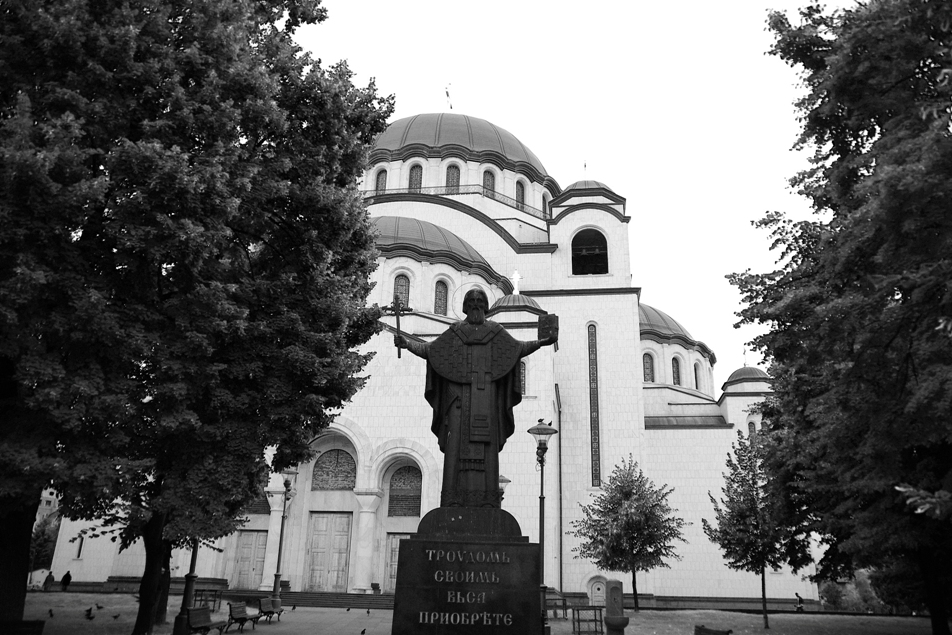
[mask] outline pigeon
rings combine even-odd
[[[368,608],[366,612],[368,616],[369,614],[370,616],[370,609]]]
[[[296,608],[296,604],[294,605],[292,605],[291,609],[293,612]]]
[[[98,610],[100,610],[104,608],[105,607],[99,604],[97,602],[96,605],[95,605]]]
[[[120,616],[121,614],[117,614],[111,617],[114,618],[112,619],[117,620]]]
[[[366,629],[363,629],[360,634],[361,635],[365,635],[366,631]]]
[[[95,615],[90,614],[86,614],[86,619],[91,621],[91,620],[95,619]]]
[[[51,617],[51,619],[54,615],[54,613],[52,609],[49,609],[48,614],[49,612],[49,617]]]
[[[345,610],[349,612],[351,609],[350,607],[349,607]]]
[[[85,613],[88,618],[91,614],[92,616],[93,608],[94,607],[89,607],[89,608],[85,610]]]

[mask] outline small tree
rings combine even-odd
[[[727,455],[727,469],[721,504],[709,493],[716,517],[716,527],[702,518],[703,530],[711,541],[717,543],[724,552],[729,568],[759,574],[761,578],[762,609],[765,629],[769,629],[766,599],[766,567],[777,568],[789,560],[795,571],[810,561],[806,536],[797,534],[777,522],[778,514],[774,513],[774,504],[764,488],[765,478],[755,435],[747,438],[738,430],[736,443],[732,445],[733,454]]]
[[[628,460],[615,467],[601,494],[597,494],[590,505],[581,505],[583,518],[572,522],[574,529],[567,534],[582,539],[582,544],[573,549],[577,558],[589,558],[600,570],[630,572],[632,576],[632,588],[635,610],[639,610],[636,576],[637,571],[648,571],[654,568],[667,567],[666,558],[680,559],[671,543],[677,540],[686,542],[680,530],[689,523],[673,515],[677,510],[671,508],[667,501],[668,497],[674,490],[665,486],[658,488],[641,471],[630,455]]]

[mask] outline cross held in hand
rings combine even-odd
[[[382,310],[385,315],[394,315],[396,319],[396,326],[397,334],[402,334],[400,327],[400,316],[412,312],[413,309],[402,305],[402,303],[399,297],[395,295],[391,305],[382,307]],[[401,349],[397,346],[398,358],[401,358]]]

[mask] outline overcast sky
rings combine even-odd
[[[791,150],[800,130],[793,103],[803,92],[797,72],[766,53],[773,41],[765,26],[768,8],[786,11],[792,20],[806,0],[684,0],[677,2],[575,2],[524,0],[468,2],[353,0],[323,0],[330,16],[323,24],[302,29],[297,40],[326,66],[346,58],[360,86],[374,77],[380,93],[397,97],[393,120],[422,113],[451,112],[485,119],[512,133],[533,151],[562,188],[581,179],[599,180],[627,199],[634,285],[642,289],[641,301],[668,313],[715,352],[714,378],[718,389],[732,371],[744,364],[765,367],[759,354],[743,350],[756,329],[733,329],[741,298],[724,276],[741,270],[769,271],[776,260],[766,235],[749,224],[769,210],[783,210],[802,218],[810,213],[807,202],[790,190],[788,179],[807,166],[807,154]],[[853,6],[853,1],[841,0],[829,6]]]

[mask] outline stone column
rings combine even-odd
[[[271,591],[274,584],[274,576],[276,572],[277,558],[279,543],[284,491],[283,483],[278,479],[272,478],[266,490],[267,497],[270,507],[270,513],[263,574],[258,590],[265,591]]]
[[[376,526],[376,511],[382,501],[383,493],[381,489],[355,489],[354,493],[360,506],[357,521],[356,546],[350,551],[354,559],[354,586],[353,591],[357,593],[371,593],[372,571],[374,556],[374,537]]]

